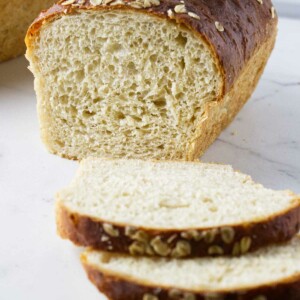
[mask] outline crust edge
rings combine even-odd
[[[300,296],[300,274],[291,277],[279,282],[272,282],[259,286],[228,290],[224,289],[216,291],[178,289],[177,287],[165,286],[155,286],[151,283],[126,276],[126,279],[122,275],[111,272],[92,265],[87,262],[86,254],[84,252],[81,256],[81,261],[89,279],[97,288],[101,292],[108,296],[112,300],[130,300],[143,299],[144,294],[150,294],[155,296],[160,300],[166,300],[173,299],[169,296],[170,290],[175,290],[180,291],[183,296],[192,294],[194,298],[190,298],[188,299],[203,300],[211,299],[234,300],[252,300],[259,296],[264,298],[259,298],[257,299],[288,300],[298,300]],[[209,298],[209,296],[215,296],[215,298]]]
[[[295,204],[286,209],[286,210],[268,217],[263,220],[253,220],[253,222],[220,227],[204,228],[170,229],[161,230],[154,228],[148,228],[140,226],[133,227],[132,234],[127,233],[128,229],[133,225],[109,222],[78,214],[65,207],[62,201],[57,200],[56,205],[56,212],[57,232],[62,238],[67,239],[80,246],[86,246],[101,250],[114,252],[129,253],[135,255],[147,255],[182,258],[191,257],[195,257],[233,255],[240,255],[247,252],[251,252],[268,245],[284,243],[290,240],[297,234],[300,229],[300,199],[295,198]],[[160,241],[156,243],[162,243],[166,246],[157,245],[159,247],[166,247],[165,251],[155,250],[153,243],[155,239]],[[182,240],[185,244],[185,249],[178,254],[175,250],[178,242],[182,244]],[[135,251],[137,244],[144,249]],[[112,229],[105,230],[105,225]],[[229,230],[229,238],[225,237]],[[148,246],[153,250],[147,251]]]

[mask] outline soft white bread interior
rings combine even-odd
[[[104,156],[146,158],[182,158],[187,156],[199,124],[205,116],[205,104],[216,100],[221,95],[223,83],[216,59],[209,47],[201,38],[182,26],[164,19],[147,15],[139,12],[121,11],[83,11],[79,14],[63,16],[53,22],[45,23],[38,34],[31,42],[27,54],[31,68],[35,76],[35,87],[38,97],[38,106],[43,140],[51,151],[70,158],[83,158],[87,156]]]
[[[27,29],[30,24],[38,15],[41,10],[48,8],[51,4],[55,3],[55,0],[0,0],[0,62],[8,59],[25,53],[25,45],[24,40]]]
[[[111,160],[90,158],[82,161],[79,169],[72,183],[57,194],[58,205],[81,216],[88,216],[94,220],[105,221],[110,223],[156,229],[178,229],[218,227],[232,225],[246,224],[250,222],[266,221],[275,216],[283,214],[292,208],[299,207],[300,200],[291,191],[273,191],[253,182],[249,176],[234,171],[232,167],[223,165],[187,162],[157,162],[137,160]]]
[[[209,258],[187,259],[183,260],[160,258],[134,257],[127,255],[123,255],[91,250],[84,252],[82,256],[82,260],[85,266],[92,270],[97,270],[105,276],[113,275],[113,277],[137,285],[144,286],[181,289],[194,292],[209,292],[228,291],[234,293],[235,290],[249,289],[253,289],[267,285],[274,285],[295,280],[300,280],[300,237],[298,236],[289,243],[277,246],[270,246],[253,253],[249,253],[241,257],[227,257]]]

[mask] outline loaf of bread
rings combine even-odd
[[[288,191],[273,191],[253,182],[250,177],[235,171],[229,166],[189,162],[156,162],[137,160],[112,160],[91,158],[82,161],[79,170],[71,184],[57,194],[57,222],[59,235],[81,246],[91,246],[102,250],[127,253],[134,255],[151,255],[177,258],[226,255],[239,255],[260,248],[269,244],[280,243],[290,239],[300,230],[300,198]]]
[[[182,260],[160,258],[134,257],[104,252],[88,251],[82,255],[82,261],[89,277],[99,290],[105,294],[111,300],[172,300],[176,299],[191,300],[300,300],[300,237],[298,236],[292,241],[284,245],[272,246],[238,258],[234,257],[203,258]]]
[[[0,61],[4,61],[22,54],[25,53],[25,45],[24,41],[27,30],[30,24],[38,15],[42,9],[45,9],[56,2],[55,0],[0,0]]]
[[[274,45],[277,29],[277,17],[271,1],[245,0],[184,0],[67,0],[61,1],[39,17],[31,26],[26,37],[27,57],[30,62],[30,68],[34,74],[42,139],[51,152],[71,159],[81,159],[88,156],[193,160],[203,153],[241,108],[252,93],[260,77]]]

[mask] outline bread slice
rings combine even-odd
[[[41,10],[49,7],[57,1],[54,0],[0,0],[0,62],[1,62],[25,53],[25,49],[26,49],[24,40],[25,38],[26,32],[31,22],[37,17]]]
[[[225,257],[188,259],[184,260],[161,258],[137,257],[90,250],[82,254],[82,261],[90,279],[100,291],[107,295],[110,300],[166,300],[171,299],[206,300],[300,300],[300,237],[298,236],[293,240],[286,244],[278,246],[270,246],[253,253],[249,253],[242,257]]]
[[[110,160],[90,158],[83,160],[72,184],[57,194],[57,219],[58,231],[63,238],[67,238],[79,245],[92,247],[108,251],[125,252],[135,255],[150,255],[178,257],[217,255],[239,255],[273,243],[279,243],[288,240],[300,230],[300,198],[289,191],[273,191],[253,182],[249,176],[234,171],[230,166],[192,162],[156,162],[136,160]]]
[[[97,0],[91,1],[63,0],[39,17],[29,29],[26,40],[28,49],[26,55],[30,63],[30,68],[34,74],[42,139],[51,152],[68,158],[81,159],[89,156],[100,157],[155,159],[172,159],[193,160],[199,157],[237,113],[252,93],[265,66],[274,44],[277,30],[277,16],[271,13],[272,4],[270,0],[264,0],[263,4],[256,0],[246,1],[226,0],[228,1],[186,0],[184,4],[171,0]]]

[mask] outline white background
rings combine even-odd
[[[294,18],[300,18],[300,0],[274,0],[273,2],[280,16]]]

